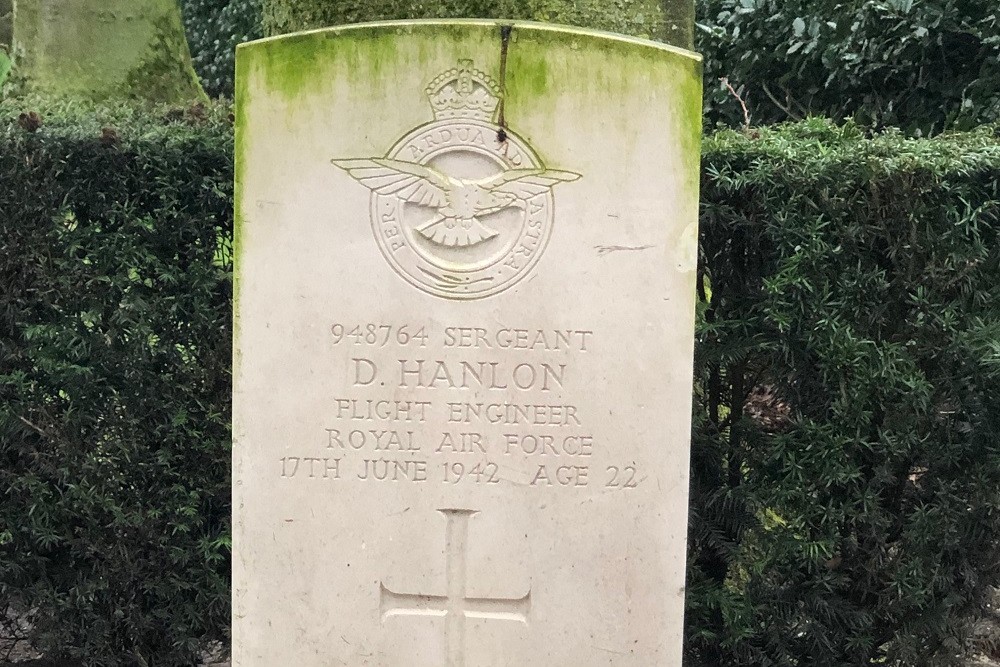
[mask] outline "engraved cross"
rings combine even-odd
[[[382,621],[395,616],[415,616],[446,617],[446,631],[447,667],[465,667],[465,622],[467,618],[519,622],[526,625],[530,608],[530,589],[522,598],[473,598],[466,595],[468,536],[469,521],[476,511],[456,509],[440,509],[446,518],[446,568],[447,594],[442,596],[398,593],[390,590],[380,581],[380,610]]]

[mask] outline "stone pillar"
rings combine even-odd
[[[197,100],[205,97],[193,69],[177,0],[15,0],[13,31],[15,70],[30,92],[95,100],[135,98],[174,103]],[[0,14],[4,3],[11,0],[0,0]]]
[[[382,20],[435,18],[488,18],[532,20],[573,25],[654,39],[689,50],[693,48],[694,0],[624,0],[615,3],[604,0],[287,0],[264,0],[264,14],[265,30],[272,35],[343,24]]]
[[[663,16],[663,22],[661,32],[655,37],[666,43],[690,50],[694,50],[694,37],[695,7],[694,0],[661,0]]]

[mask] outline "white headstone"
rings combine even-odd
[[[376,24],[319,31],[243,45],[238,56],[238,201],[234,437],[234,664],[238,667],[294,667],[677,666],[681,661],[696,262],[700,127],[700,64],[697,55],[659,44],[569,28],[479,21]]]

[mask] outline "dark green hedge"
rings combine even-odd
[[[183,112],[115,110],[94,112],[47,109],[38,117],[17,117],[32,106],[0,102],[0,604],[33,623],[38,647],[88,660],[87,665],[193,665],[199,639],[223,638],[229,615],[229,454],[232,146],[226,110],[197,107]]]
[[[869,139],[855,127],[812,122],[743,134],[724,132],[705,141],[702,226],[702,324],[698,333],[687,638],[692,664],[758,667],[766,665],[839,666],[948,664],[988,585],[998,580],[1000,528],[1000,140],[992,130],[914,142],[893,133]]]
[[[192,61],[206,92],[213,97],[232,97],[234,88],[235,62],[235,51],[238,44],[262,37],[262,13],[261,0],[180,0],[186,32],[192,55]]]
[[[955,129],[967,129],[980,123],[1000,121],[1000,7],[995,0],[703,0],[698,3],[698,50],[705,55],[706,111],[710,124],[720,121],[735,127],[743,124],[743,110],[719,79],[726,76],[747,102],[754,125],[790,120],[810,114],[842,119],[852,116],[857,122],[874,127],[895,126],[926,134]]]
[[[988,584],[998,582],[1000,507],[1000,139],[990,131],[913,141],[812,121],[768,130],[714,135],[705,144],[700,326],[698,335],[686,664],[714,667],[932,665],[957,654]],[[226,636],[228,597],[231,132],[224,108],[139,112],[43,110],[41,120],[16,117],[29,106],[0,105],[0,598],[34,620],[38,644],[101,665],[191,665],[199,644]]]

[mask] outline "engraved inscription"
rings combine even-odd
[[[380,613],[383,623],[394,617],[444,617],[446,621],[445,641],[448,660],[447,667],[465,667],[465,641],[466,619],[470,618],[503,621],[519,622],[526,625],[529,618],[531,590],[519,598],[482,598],[468,597],[466,593],[467,579],[468,529],[470,520],[478,511],[462,509],[440,509],[446,520],[446,566],[447,594],[435,595],[400,593],[393,591],[380,582]]]
[[[576,392],[591,389],[586,380],[592,351],[601,347],[601,338],[588,328],[519,328],[508,323],[490,327],[447,326],[432,322],[338,322],[324,328],[334,348],[343,353],[339,376],[347,385],[344,394],[328,398],[330,423],[318,425],[322,431],[310,446],[284,452],[278,463],[281,478],[299,483],[334,484],[458,485],[488,487],[514,482],[526,489],[560,489],[568,493],[593,487],[624,493],[640,487],[645,479],[640,462],[621,458],[609,460],[606,445],[594,437],[591,424],[595,416],[583,414],[571,401]],[[508,400],[524,395],[524,403]]]

